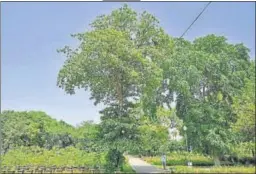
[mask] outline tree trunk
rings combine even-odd
[[[119,167],[119,162],[120,156],[121,155],[117,154],[116,166],[117,170]]]
[[[220,166],[220,160],[218,155],[214,155],[214,165],[216,166]]]

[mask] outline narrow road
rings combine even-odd
[[[146,162],[139,158],[130,156],[127,156],[129,160],[129,163],[133,169],[137,173],[166,173],[166,171],[159,169]]]

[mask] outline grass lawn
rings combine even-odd
[[[177,173],[255,173],[255,166],[248,167],[242,166],[231,166],[225,167],[227,166],[217,167],[201,167],[195,166],[197,167],[179,166],[170,166],[166,167],[169,169],[170,168],[174,169],[174,172]],[[163,167],[159,165],[155,165],[157,166],[156,167],[161,168]]]

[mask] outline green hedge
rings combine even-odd
[[[256,162],[256,157],[240,157],[232,155],[228,156],[227,155],[222,157],[221,156],[221,160],[220,158],[222,164],[225,165],[235,165],[240,164],[245,165],[254,164],[255,166]]]
[[[255,167],[244,167],[240,166],[224,167],[210,167],[205,168],[195,167],[179,166],[175,166],[174,168],[173,166],[174,173],[207,173],[255,173]]]
[[[168,166],[185,165],[187,165],[187,162],[190,161],[193,163],[193,166],[210,166],[214,165],[214,160],[209,157],[208,157],[198,154],[192,153],[194,154],[182,153],[172,153],[167,155],[167,161],[166,161]],[[161,157],[159,156],[155,156],[157,157],[144,157],[143,159],[148,162],[154,165],[161,165]]]

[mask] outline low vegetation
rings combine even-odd
[[[210,166],[214,165],[214,162],[212,158],[197,154],[190,154],[186,152],[181,152],[177,153],[171,153],[167,155],[167,160],[166,162],[168,166],[185,165],[183,166],[187,165],[187,162],[190,161],[192,162],[194,166]],[[161,165],[161,157],[159,156],[155,156],[157,157],[144,157],[143,159],[148,162],[154,165]]]
[[[2,165],[5,166],[4,171],[37,171],[41,170],[47,172],[45,171],[62,172],[67,172],[72,170],[74,173],[79,172],[106,172],[105,168],[106,162],[106,153],[87,152],[83,151],[71,146],[66,148],[54,148],[50,150],[45,149],[31,146],[32,147],[21,147],[13,149],[9,151],[3,157]],[[121,172],[134,172],[128,164],[126,160],[124,164],[121,168]]]
[[[70,167],[73,166],[86,166],[89,168],[103,168],[106,162],[105,161],[105,154],[103,153],[95,153],[91,152],[89,153],[78,149],[73,147],[61,148],[54,148],[51,150],[49,150],[37,147],[21,147],[19,148],[13,149],[11,150],[3,156],[3,159],[2,164],[6,166],[26,166],[30,165],[34,166],[38,166],[42,165],[46,167],[53,166],[61,167],[64,166]]]
[[[246,166],[248,167],[242,166],[234,166],[230,167],[225,166],[219,167],[198,167],[178,166],[171,166],[173,167],[168,167],[168,171],[171,173],[199,173],[197,174],[204,173],[255,173],[255,167],[253,166]],[[163,167],[159,165],[155,167],[161,168]]]
[[[214,165],[214,161],[212,157],[197,153],[190,153],[183,151],[178,151],[176,152],[168,153],[167,157],[167,161],[166,161],[168,166],[174,166],[179,165],[177,166],[183,165],[187,165],[188,161],[192,162],[193,166],[212,166]],[[255,163],[256,159],[249,153],[245,154],[245,153],[241,154],[240,152],[243,151],[243,152],[247,151],[247,146],[236,146],[238,147],[232,149],[236,149],[237,153],[233,151],[232,155],[223,155],[220,159],[220,165],[226,166],[245,165],[255,165]],[[161,157],[159,156],[147,157],[143,157],[144,160],[154,165],[161,165]]]

